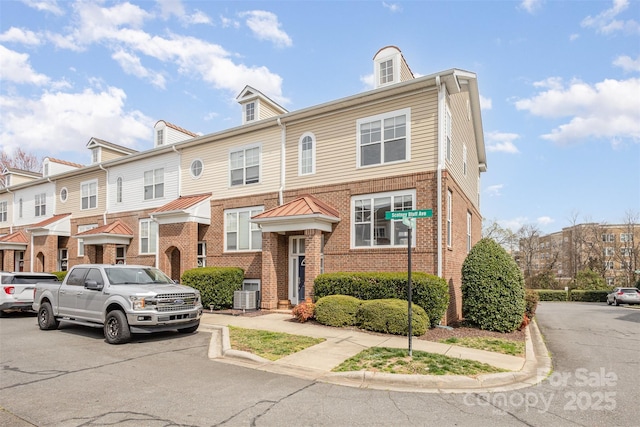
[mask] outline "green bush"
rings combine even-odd
[[[55,271],[57,272],[52,272],[52,274],[56,275],[59,281],[63,281],[66,276],[68,272],[66,271]]]
[[[556,278],[553,272],[550,271],[546,271],[530,277],[526,281],[526,287],[530,289],[560,289],[561,286],[559,281]]]
[[[576,289],[570,291],[570,296],[569,294],[570,301],[591,302],[607,302],[607,295],[611,292],[608,290],[574,290]]]
[[[530,289],[525,289],[525,313],[529,320],[534,318],[538,303],[540,299],[538,293]]]
[[[216,310],[230,308],[233,306],[233,298],[234,292],[241,289],[244,276],[244,272],[241,268],[231,267],[205,267],[191,269],[184,272],[181,278],[181,283],[199,290],[201,294],[203,307],[208,308],[210,307]]]
[[[314,292],[316,300],[329,295],[348,295],[363,300],[383,299],[394,298],[407,300],[407,273],[370,272],[360,273],[343,273],[320,274],[314,281]],[[430,326],[434,327],[439,323],[448,308],[449,302],[448,286],[445,280],[436,276],[420,272],[412,272],[412,302],[422,307],[426,312],[430,320]]]
[[[525,292],[524,281],[521,271],[511,256],[497,243],[493,240],[488,238],[482,238],[470,251],[463,264],[462,273],[463,316],[468,321],[482,329],[503,332],[511,332],[516,330],[522,322],[525,311]]]
[[[354,297],[345,295],[328,295],[317,300],[315,311],[315,317],[318,322],[325,325],[339,327],[356,325],[356,314],[362,302],[362,301]]]
[[[363,329],[377,332],[401,335],[408,335],[408,305],[407,301],[398,299],[381,299],[375,300],[364,301],[360,306],[356,316],[357,326]],[[422,307],[412,304],[412,335],[419,336],[425,333],[429,324],[428,316]]]
[[[567,292],[563,290],[534,290],[538,295],[540,301],[567,301]]]
[[[572,282],[571,287],[572,289],[587,290],[608,290],[612,288],[607,284],[604,278],[599,274],[591,270],[583,270],[578,272],[574,281]]]

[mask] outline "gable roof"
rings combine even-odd
[[[32,232],[34,236],[51,235],[70,236],[70,213],[63,214],[57,214],[31,226],[27,227],[28,231]]]
[[[270,98],[268,97],[258,90],[248,85],[240,92],[240,93],[236,98],[237,101],[242,104],[255,99],[260,99],[264,101],[271,106],[277,111],[281,114],[287,113],[288,111]]]
[[[77,234],[72,237],[82,238],[85,245],[121,244],[125,245],[129,244],[134,234],[131,228],[119,219],[116,219],[114,222],[103,225]]]
[[[151,217],[155,219],[160,224],[164,224],[190,222],[194,222],[206,224],[210,224],[211,216],[211,210],[209,202],[212,193],[199,194],[186,196],[181,196],[177,199],[173,200],[151,212]]]
[[[139,151],[131,149],[127,147],[112,143],[98,138],[92,137],[89,141],[86,146],[88,148],[92,148],[98,146],[104,147],[119,152],[126,154],[131,154],[136,153]]]
[[[20,230],[10,234],[0,237],[0,250],[26,250],[28,242],[28,238],[26,232],[22,230]]]
[[[324,231],[332,231],[332,224],[336,223],[340,221],[338,210],[321,200],[311,195],[305,195],[279,206],[268,210],[256,215],[251,218],[251,222],[259,224],[262,228],[263,232],[275,232],[296,231],[308,229],[318,229]]]

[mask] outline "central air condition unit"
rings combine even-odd
[[[233,307],[234,309],[251,310],[256,310],[256,291],[234,291]]]

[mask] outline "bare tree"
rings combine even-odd
[[[482,234],[483,238],[490,238],[507,250],[507,252],[513,255],[518,247],[518,235],[508,228],[502,227],[495,219],[490,222],[486,221],[483,221],[483,227]]]
[[[623,220],[624,228],[624,232],[620,234],[620,240],[615,250],[615,254],[623,272],[626,285],[634,285],[638,280],[640,268],[640,226],[639,222],[640,216],[639,212],[627,211]]]
[[[539,240],[541,236],[541,232],[537,226],[532,224],[527,224],[520,228],[517,233],[519,239],[520,259],[521,267],[524,273],[525,280],[532,276],[534,274],[534,260],[537,256],[539,252]]]
[[[40,172],[42,165],[42,159],[37,157],[35,154],[24,151],[22,148],[17,148],[11,155],[4,151],[0,151],[0,183],[4,184],[4,175],[1,175],[5,168],[12,168],[34,172]]]

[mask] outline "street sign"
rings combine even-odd
[[[416,218],[412,218],[406,217],[402,219],[402,223],[409,228],[415,229],[416,227]]]
[[[397,220],[405,218],[428,218],[433,216],[433,213],[431,209],[426,209],[422,210],[416,210],[394,211],[385,211],[385,220]]]

